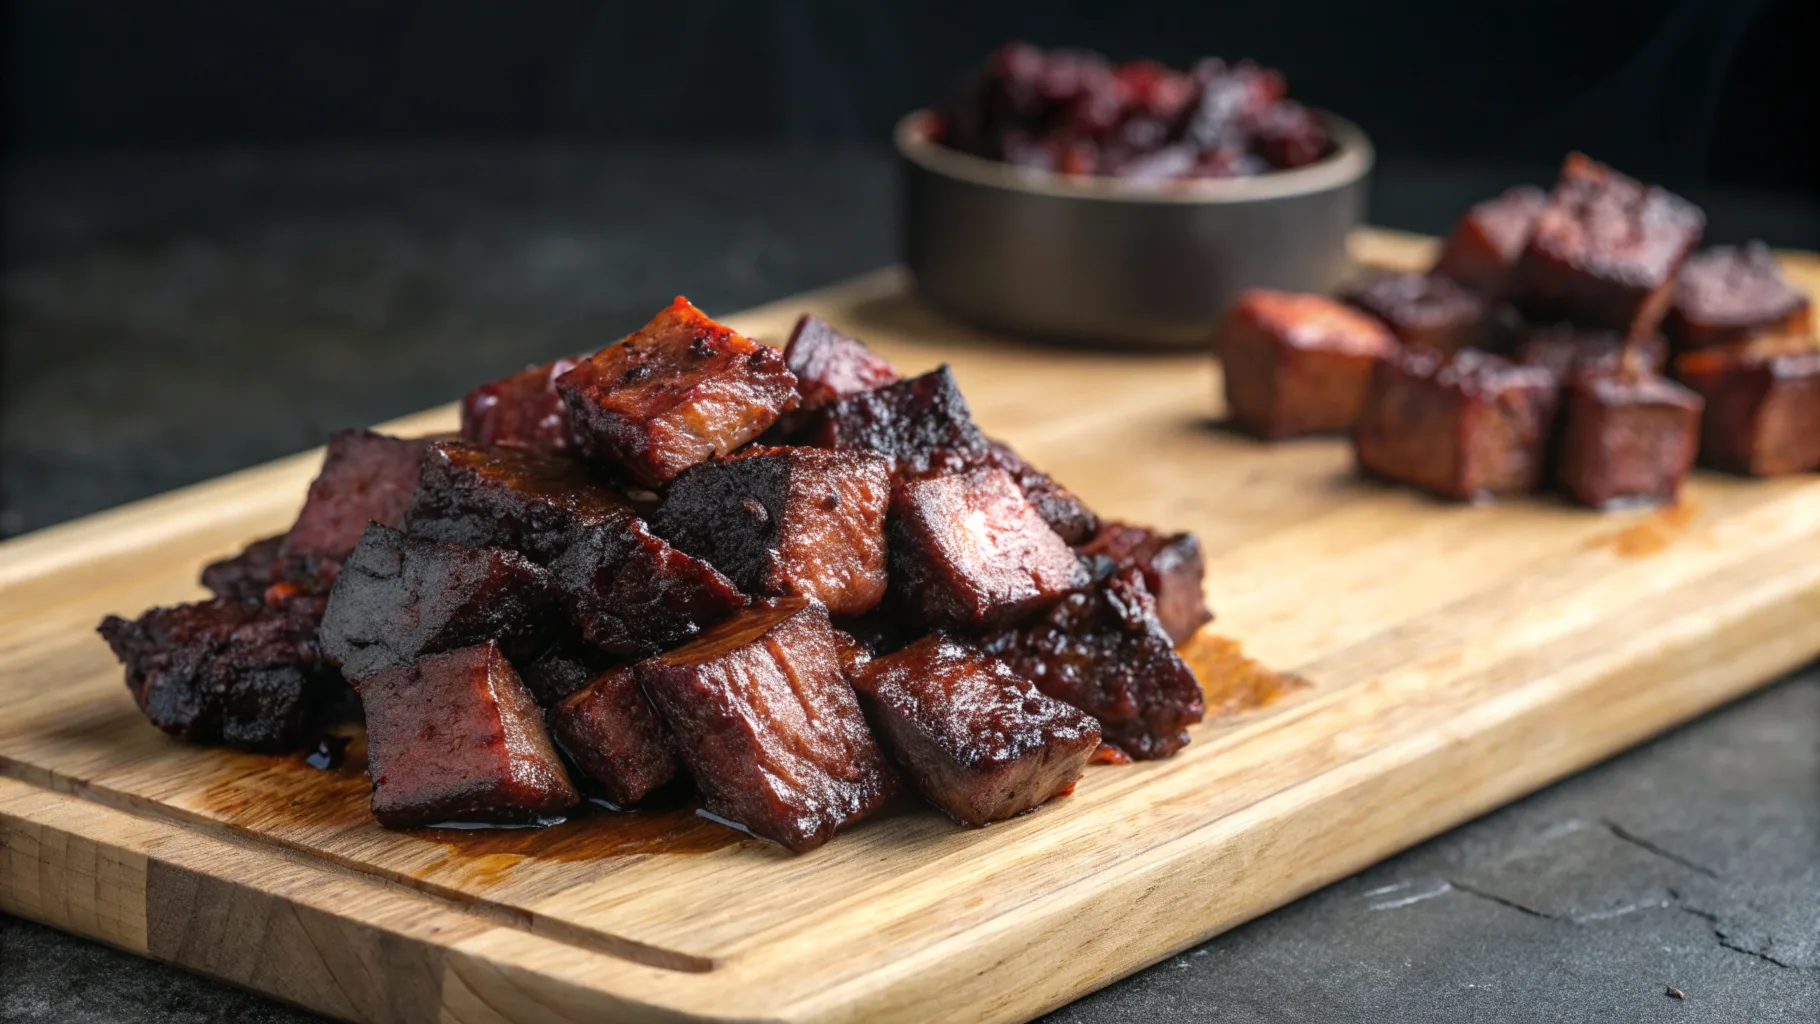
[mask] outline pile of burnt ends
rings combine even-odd
[[[536,367],[476,389],[463,403],[461,438],[403,440],[357,430],[336,434],[295,527],[203,572],[214,599],[102,623],[144,714],[175,737],[262,751],[294,750],[326,713],[353,707],[366,718],[374,816],[393,828],[455,822],[540,823],[591,797],[621,808],[697,794],[709,816],[801,852],[910,792],[969,826],[1016,816],[1072,789],[1088,761],[1170,757],[1203,715],[1202,691],[1174,648],[1208,620],[1197,540],[1099,519],[1077,496],[978,429],[947,366],[907,380],[857,340],[805,315],[782,352],[738,335],[680,299],[638,332],[596,354]]]
[[[1255,290],[1236,300],[1215,338],[1230,416],[1237,426],[1268,440],[1349,430],[1360,471],[1455,500],[1479,500],[1554,485],[1574,502],[1599,508],[1672,501],[1694,461],[1725,471],[1762,477],[1820,469],[1820,356],[1807,299],[1783,278],[1771,253],[1760,244],[1695,250],[1704,232],[1704,214],[1685,200],[1572,153],[1551,193],[1521,187],[1471,207],[1460,220],[1428,273],[1372,274],[1341,299]]]

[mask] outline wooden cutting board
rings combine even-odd
[[[805,308],[869,340],[909,372],[952,361],[979,420],[1110,515],[1200,532],[1218,635],[1312,684],[1272,706],[1201,725],[1185,753],[1167,762],[1090,769],[1074,795],[1019,820],[966,832],[925,811],[873,821],[800,858],[677,812],[594,818],[544,831],[390,833],[371,823],[358,761],[340,770],[170,742],[139,717],[94,626],[101,615],[197,597],[197,566],[288,524],[320,457],[309,453],[0,544],[0,908],[344,1018],[367,1021],[668,1020],[890,1021],[1029,1018],[1710,709],[1820,654],[1820,476],[1753,482],[1697,473],[1677,509],[1602,516],[1539,498],[1489,507],[1456,507],[1356,480],[1337,439],[1265,447],[1216,429],[1215,370],[1202,355],[1145,356],[1050,350],[988,338],[943,321],[906,297],[904,277],[890,270],[728,318],[756,336],[779,340]],[[1418,266],[1429,242],[1366,232],[1359,255],[1378,262]],[[450,429],[456,416],[446,407],[389,426],[400,433]],[[1820,258],[1790,257],[1790,271],[1820,295]]]

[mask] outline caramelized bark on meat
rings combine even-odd
[[[1563,393],[1561,455],[1556,478],[1565,492],[1577,502],[1599,509],[1627,504],[1673,502],[1682,479],[1695,459],[1703,400],[1693,392],[1653,373],[1622,369],[1612,373],[1580,376],[1568,383]]]
[[[514,448],[483,447],[460,441],[441,441],[431,444],[425,455],[421,485],[404,522],[412,535],[478,547],[502,547],[519,551],[544,564],[563,552],[587,527],[617,522],[633,514],[631,505],[573,460]]]
[[[630,514],[585,530],[570,547],[550,565],[570,619],[589,643],[617,655],[647,656],[684,642],[749,602],[734,584],[710,565],[675,548],[652,532],[643,520]]]
[[[1537,219],[1547,204],[1547,196],[1540,190],[1527,185],[1508,190],[1499,196],[1473,205],[1458,221],[1450,234],[1434,267],[1434,272],[1449,277],[1486,298],[1501,297],[1507,289],[1511,275],[1528,241]]]
[[[540,705],[550,708],[584,687],[600,674],[613,666],[613,657],[582,641],[578,633],[564,633],[532,657],[515,660],[514,665],[523,683]]]
[[[890,587],[899,607],[928,627],[984,628],[1000,625],[1050,603],[1087,582],[1087,572],[1075,554],[1042,519],[1003,470],[989,469],[905,481],[894,492],[888,526],[891,572]]]
[[[1436,274],[1412,273],[1375,273],[1368,276],[1348,297],[1352,303],[1383,321],[1403,345],[1426,347],[1450,353],[1478,343],[1486,309],[1482,299],[1450,278]]]
[[[337,563],[351,552],[369,522],[399,526],[416,488],[427,439],[401,439],[365,430],[342,430],[331,435],[321,471],[310,486],[305,505],[286,536],[281,551],[286,555]],[[326,566],[325,575],[332,579],[334,569]]]
[[[1134,566],[1142,573],[1146,587],[1155,600],[1158,618],[1174,643],[1179,646],[1214,617],[1206,603],[1204,592],[1204,562],[1198,538],[1192,533],[1165,534],[1143,526],[1114,522],[1105,524],[1091,541],[1077,549],[1081,555],[1106,560],[1115,570]]]
[[[846,395],[869,391],[897,382],[901,377],[891,364],[871,351],[864,343],[841,332],[812,314],[803,314],[797,322],[784,349],[785,363],[797,380],[802,409],[814,408]]]
[[[350,680],[358,682],[426,655],[491,640],[533,650],[548,631],[554,596],[549,572],[517,552],[496,548],[475,548],[407,536],[399,531],[376,523],[368,528],[334,585],[321,626],[322,650]]]
[[[1156,614],[1155,603],[1136,567],[1117,570],[1102,581],[1069,595],[1027,625],[990,636],[981,644],[987,652],[1002,659],[1018,675],[1035,683],[1040,690],[1093,716],[1100,722],[1103,741],[1140,760],[1170,757],[1190,741],[1186,728],[1204,718],[1202,689],[1175,649]]]
[[[597,785],[605,799],[620,808],[636,805],[677,778],[680,769],[671,749],[667,730],[643,693],[629,665],[605,671],[550,710],[548,717],[553,740],[581,771]]]
[[[896,779],[868,728],[841,665],[841,644],[823,608],[800,597],[768,600],[746,609],[682,648],[637,663],[637,679],[675,735],[677,753],[702,792],[708,812],[800,853],[823,844],[839,829],[878,809],[896,790]]]
[[[149,610],[134,621],[109,615],[98,628],[126,670],[126,683],[139,707],[153,724],[174,737],[195,743],[221,743],[250,750],[276,752],[293,749],[300,743],[316,712],[345,690],[333,668],[323,660],[315,636],[322,609],[321,598],[305,597],[272,605],[223,598]]]
[[[935,633],[892,655],[869,662],[852,680],[861,703],[881,742],[918,792],[963,825],[978,826],[1019,815],[1071,790],[1100,740],[1099,724],[1088,714],[1040,692],[1033,684],[975,647]]]
[[[824,604],[832,615],[859,615],[881,602],[886,592],[885,520],[891,492],[887,458],[873,452],[766,446],[693,466],[673,482],[651,523],[656,532],[681,550],[715,566],[743,591],[756,595],[808,597]]]
[[[1449,358],[1428,350],[1413,350],[1379,362],[1353,435],[1354,454],[1362,472],[1408,484],[1444,497],[1465,501],[1531,490],[1540,483],[1546,464],[1547,444],[1558,400],[1558,380],[1547,369],[1517,365],[1471,348]]]
[[[466,395],[461,405],[461,437],[477,444],[524,448],[554,454],[566,454],[573,446],[568,411],[556,389],[555,380],[579,363],[581,356],[558,359],[482,385]]]
[[[494,642],[433,654],[370,678],[358,685],[366,713],[373,816],[384,826],[398,828],[457,822],[534,823],[573,807],[580,799],[546,733],[538,707]]]
[[[1608,330],[1584,329],[1567,324],[1557,324],[1529,329],[1526,337],[1513,356],[1520,364],[1545,368],[1563,381],[1579,375],[1612,373],[1621,368],[1627,349],[1623,335]],[[1660,373],[1667,366],[1668,343],[1658,334],[1629,343],[1630,358],[1652,372]]]
[[[1515,272],[1511,300],[1529,319],[1542,322],[1561,320],[1620,332],[1627,337],[1644,337],[1656,331],[1673,297],[1676,275],[1704,232],[1704,216],[1698,207],[1662,189],[1644,185],[1578,153],[1569,154],[1557,184],[1537,222]]]
[[[1008,473],[1045,522],[1067,543],[1078,544],[1090,538],[1099,527],[1100,522],[1096,514],[1077,496],[1047,474],[1025,461],[1018,453],[1002,442],[990,440],[980,464],[1001,469]]]
[[[1227,313],[1215,337],[1215,354],[1220,358],[1228,415],[1239,427],[1268,440],[1346,429],[1355,421],[1373,363],[1398,347],[1392,333],[1370,316],[1320,296],[1253,289],[1242,294]]]
[[[823,448],[871,450],[889,457],[894,476],[900,478],[925,475],[931,472],[956,470],[977,463],[984,455],[989,444],[976,425],[949,367],[944,365],[928,373],[874,390],[842,396],[807,414],[798,437],[799,443]]]
[[[616,466],[642,484],[659,487],[691,465],[730,452],[758,436],[799,403],[795,378],[785,366],[783,353],[734,332],[680,298],[639,331],[583,361],[556,380],[556,387],[569,408],[573,436],[588,457]]]
[[[1774,476],[1820,469],[1820,351],[1813,350],[1813,340],[1806,339],[1804,348],[1781,345],[1705,349],[1686,353],[1675,360],[1676,376],[1705,399],[1699,456],[1701,463],[1730,472],[1754,476]]]
[[[207,564],[201,572],[200,583],[217,597],[260,603],[267,588],[280,580],[284,558],[281,549],[285,538],[280,535],[254,541],[236,555]]]
[[[1770,249],[1758,241],[1742,247],[1714,247],[1694,254],[1679,271],[1673,303],[1662,329],[1678,348],[1687,349],[1739,343],[1755,335],[1805,334],[1813,329],[1809,299],[1786,282]]]

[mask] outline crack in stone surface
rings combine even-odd
[[[1562,923],[1574,923],[1569,919],[1533,908],[1521,903],[1455,880],[1447,880],[1447,884],[1454,889],[1540,919]]]
[[[1607,819],[1602,822],[1609,832],[1619,840],[1637,847],[1657,857],[1716,880],[1721,877],[1717,871],[1667,849],[1628,830],[1614,821]]]

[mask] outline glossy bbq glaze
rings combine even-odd
[[[1560,456],[1556,476],[1563,491],[1575,501],[1594,508],[1674,502],[1683,477],[1695,461],[1703,402],[1697,393],[1640,367],[1625,367],[1609,373],[1579,375],[1567,383],[1562,400]]]
[[[550,734],[558,746],[610,803],[623,808],[638,804],[677,779],[680,771],[667,730],[641,689],[631,665],[607,669],[548,711]]]
[[[843,333],[813,314],[804,314],[797,322],[784,348],[784,362],[796,379],[802,410],[816,408],[842,396],[874,390],[897,382],[901,377],[891,364],[871,351],[863,342]]]
[[[1206,603],[1204,591],[1204,562],[1198,537],[1190,533],[1165,534],[1149,528],[1129,523],[1107,523],[1078,552],[1085,557],[1107,560],[1114,569],[1135,568],[1143,575],[1146,587],[1155,600],[1157,617],[1175,645],[1182,646],[1200,627],[1215,618]]]
[[[1398,347],[1393,334],[1374,318],[1338,302],[1318,296],[1255,289],[1245,292],[1232,306],[1214,338],[1214,350],[1221,362],[1228,416],[1244,430],[1268,440],[1343,430],[1354,423],[1375,361]]]
[[[583,356],[571,356],[536,366],[478,387],[463,398],[460,408],[460,431],[462,438],[483,446],[495,445],[524,448],[554,454],[567,454],[574,446],[567,408],[555,387],[555,380],[579,363]]]
[[[1740,247],[1716,247],[1694,254],[1683,266],[1678,277],[1672,304],[1662,329],[1680,350],[1742,343],[1757,335],[1806,335],[1813,331],[1809,299],[1793,288],[1782,275],[1770,250],[1759,242]]]

